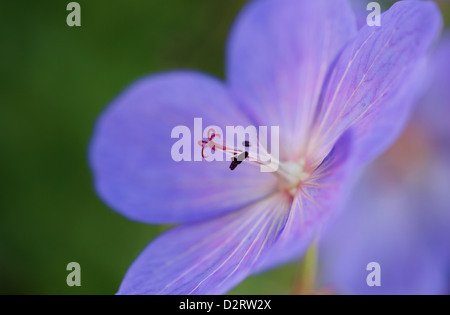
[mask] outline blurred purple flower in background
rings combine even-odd
[[[369,167],[366,173],[360,181],[345,212],[331,227],[322,240],[320,255],[321,267],[320,271],[321,285],[337,293],[348,294],[450,294],[450,125],[448,121],[450,114],[450,38],[449,33],[442,41],[433,57],[430,67],[430,87],[421,101],[409,126],[396,144],[384,155]],[[368,287],[365,280],[368,273],[365,266],[370,262],[378,262],[381,267],[381,287]]]
[[[354,15],[346,0],[325,1],[261,0],[251,2],[243,11],[232,31],[227,50],[227,81],[221,82],[203,74],[192,72],[175,72],[147,77],[134,84],[115,100],[100,118],[91,144],[90,159],[98,195],[115,210],[131,219],[148,223],[185,223],[162,234],[146,248],[130,267],[119,290],[119,294],[216,294],[225,293],[251,274],[288,262],[301,256],[318,229],[339,206],[340,200],[347,190],[347,178],[361,166],[375,158],[394,142],[408,118],[417,90],[417,68],[441,28],[441,19],[438,7],[434,3],[399,2],[383,16],[383,26],[378,28],[365,27],[357,33]],[[263,173],[246,162],[232,173],[226,162],[174,162],[170,155],[172,143],[171,132],[176,125],[184,125],[193,130],[194,117],[201,117],[205,125],[226,126],[280,126],[280,170],[273,173]]]

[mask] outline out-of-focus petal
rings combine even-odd
[[[436,140],[436,147],[432,157],[423,172],[416,175],[415,186],[409,188],[408,196],[418,196],[414,199],[420,207],[417,211],[419,215],[416,215],[420,221],[420,230],[417,232],[424,238],[426,237],[429,241],[428,245],[436,252],[437,252],[446,265],[448,277],[450,276],[450,239],[450,151],[447,146],[444,151],[441,147],[442,143]],[[441,139],[439,133],[435,133],[436,139]],[[450,282],[448,288],[450,291]],[[420,203],[417,201],[424,200]],[[440,129],[438,126],[436,131]]]
[[[352,195],[352,199],[347,208],[338,219],[325,233],[321,243],[319,254],[321,265],[319,271],[321,286],[339,294],[446,294],[446,271],[443,259],[444,252],[435,250],[435,243],[431,243],[420,219],[420,215],[417,210],[423,211],[423,215],[427,214],[430,204],[423,200],[420,193],[414,194],[411,189],[396,185],[390,185],[383,178],[379,179],[379,169],[373,168],[363,178]],[[366,278],[372,270],[367,271],[367,265],[372,262],[379,263],[381,268],[381,287],[369,287]]]
[[[98,121],[90,150],[90,162],[93,170],[97,192],[107,204],[120,213],[132,219],[148,223],[174,223],[197,220],[217,215],[240,208],[269,194],[273,191],[276,184],[275,176],[268,173],[262,173],[256,168],[244,163],[234,172],[229,169],[230,162],[185,161],[175,162],[171,155],[171,147],[178,139],[171,139],[173,128],[180,125],[188,127],[191,133],[191,157],[198,153],[201,159],[201,148],[194,137],[194,118],[202,118],[204,130],[210,125],[217,125],[225,133],[225,126],[241,126],[246,127],[250,124],[239,111],[220,81],[201,74],[188,72],[174,72],[145,78],[131,86],[111,104]]]
[[[416,117],[420,121],[426,124],[433,133],[437,141],[441,140],[440,144],[448,147],[450,144],[450,125],[449,121],[450,113],[450,90],[449,86],[450,78],[450,33],[446,33],[440,41],[439,45],[430,62],[430,81],[429,88],[421,100]]]
[[[346,0],[261,0],[251,2],[243,11],[232,31],[228,47],[228,60],[227,67],[228,81],[234,93],[245,106],[244,109],[255,124],[267,124],[280,126],[280,133],[283,140],[281,151],[282,158],[295,160],[299,155],[312,122],[322,85],[330,65],[346,42],[357,32],[353,13]]]
[[[352,139],[351,133],[347,131],[338,142],[335,147],[323,163],[299,189],[294,199],[285,228],[264,261],[261,262],[256,271],[258,272],[263,271],[299,258],[306,251],[312,240],[318,233],[323,225],[327,223],[330,217],[338,212],[342,202],[347,194],[349,175],[348,169],[352,163],[349,155],[351,151]]]
[[[415,96],[417,69],[430,46],[437,36],[441,28],[442,22],[440,11],[435,3],[418,1],[402,1],[394,4],[391,9],[382,15],[382,27],[365,26],[343,51],[328,79],[327,88],[323,91],[320,110],[317,116],[317,122],[309,148],[309,153],[317,155],[317,163],[327,154],[341,134],[351,127],[354,129],[355,143],[355,154],[359,163],[368,162],[387,148],[396,138],[402,129],[410,113]]]
[[[135,261],[128,271],[119,290],[118,294],[224,294],[249,275],[258,261],[264,257],[284,226],[289,208],[289,198],[282,194],[276,194],[270,197],[236,212],[206,222],[185,225],[171,229],[159,237],[148,246]]]

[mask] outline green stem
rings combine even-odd
[[[301,262],[298,274],[297,279],[294,284],[293,290],[293,294],[300,295],[310,295],[315,293],[316,289],[317,262],[317,241],[313,241],[310,247]]]

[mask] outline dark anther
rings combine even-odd
[[[243,145],[246,147],[250,147],[251,146],[250,141],[246,140],[247,141],[243,141]]]
[[[236,157],[234,157],[231,163],[230,168],[232,171],[248,157],[249,154],[246,150],[245,152],[243,152]]]

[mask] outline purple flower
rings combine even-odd
[[[450,294],[450,130],[448,122],[450,115],[450,92],[448,85],[450,78],[450,33],[442,41],[433,57],[429,67],[430,87],[418,105],[417,111],[408,127],[397,143],[384,155],[371,166],[359,183],[346,210],[325,234],[322,241],[320,254],[321,264],[321,285],[343,294]],[[378,262],[381,267],[381,287],[369,287],[366,283],[367,272],[366,265],[370,262]]]
[[[131,219],[147,223],[184,223],[169,230],[149,244],[129,269],[119,290],[119,294],[220,294],[226,292],[253,273],[265,270],[299,257],[308,245],[311,238],[338,205],[347,187],[346,180],[355,168],[371,160],[385,150],[396,138],[406,121],[411,108],[417,66],[441,28],[441,18],[437,6],[432,3],[399,2],[383,16],[383,27],[375,28],[366,27],[357,32],[353,13],[346,0],[325,1],[261,0],[251,2],[240,15],[230,37],[227,53],[227,80],[223,82],[203,74],[189,71],[179,71],[156,75],[139,80],[118,97],[100,117],[92,142],[90,156],[97,191],[101,198],[115,210]],[[202,118],[204,125],[225,126],[280,126],[280,169],[273,173],[263,173],[245,161],[236,170],[230,171],[228,162],[174,162],[170,155],[172,143],[171,132],[175,126],[182,125],[194,129],[193,122],[196,117]]]

